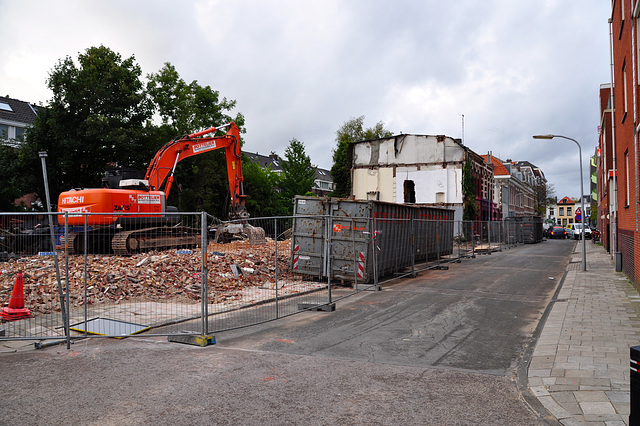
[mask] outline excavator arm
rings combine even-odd
[[[230,219],[239,219],[248,217],[245,206],[246,195],[244,194],[239,129],[233,121],[225,125],[211,128],[175,139],[167,143],[158,151],[148,167],[145,177],[152,190],[160,190],[164,183],[164,193],[168,196],[173,182],[175,169],[178,162],[186,158],[218,149],[225,149],[229,187],[231,200]],[[204,136],[215,133],[215,131],[228,127],[227,133],[222,136]]]

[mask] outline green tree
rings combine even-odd
[[[258,164],[243,155],[243,164],[244,190],[247,195],[246,204],[247,210],[252,217],[260,217],[279,216],[289,214],[289,209],[283,197],[281,197],[279,188],[281,179],[280,175],[276,172],[268,168],[264,169]]]
[[[290,204],[292,199],[297,195],[303,195],[310,191],[314,183],[317,168],[311,164],[310,157],[306,154],[304,144],[295,138],[290,141],[285,153],[286,160],[282,163],[283,173],[282,180],[280,184],[282,197]]]
[[[554,185],[546,182],[542,182],[537,184],[533,186],[535,196],[535,200],[534,211],[536,215],[544,218],[546,215],[547,209],[550,203],[550,198],[552,201],[552,196],[554,192]]]
[[[476,220],[478,215],[478,207],[476,199],[476,189],[475,180],[472,171],[470,159],[466,158],[463,168],[463,177],[462,175],[463,183],[463,220],[468,221]]]
[[[589,223],[592,227],[593,226],[597,225],[598,221],[598,205],[597,200],[593,199],[592,198],[591,205],[591,212],[589,218]]]
[[[9,146],[0,145],[0,182],[3,182],[0,186],[0,211],[25,210],[13,204],[14,200],[25,194],[20,190],[25,186],[23,181],[27,176],[23,173],[16,173],[16,168],[20,160],[18,149]]]
[[[161,123],[156,130],[156,150],[171,139],[203,129],[223,125],[233,120],[244,134],[244,117],[239,112],[232,118],[228,112],[236,107],[236,101],[220,98],[219,92],[214,90],[209,86],[202,86],[195,80],[187,84],[179,75],[174,66],[166,62],[160,72],[148,75],[147,91],[153,104],[153,110],[160,117]],[[225,217],[228,213],[229,191],[224,150],[221,149],[198,156],[192,157],[178,164],[175,174],[175,189],[169,195],[168,202],[177,206],[181,211],[199,211],[204,210],[217,217]],[[224,129],[218,134],[224,134]]]
[[[356,118],[352,118],[344,123],[336,132],[336,141],[337,145],[333,152],[333,164],[331,169],[331,173],[335,186],[332,196],[341,197],[347,197],[351,195],[352,186],[351,177],[352,155],[350,144],[354,142],[377,139],[391,136],[392,132],[384,128],[384,122],[379,122],[373,127],[364,129],[364,115]]]
[[[219,93],[208,86],[202,86],[196,81],[186,83],[171,64],[167,63],[158,73],[148,75],[146,84],[140,79],[141,71],[133,56],[125,59],[105,46],[89,48],[74,61],[70,56],[62,60],[53,68],[47,83],[54,95],[49,104],[41,109],[32,128],[27,131],[26,141],[21,148],[16,161],[9,155],[4,155],[0,162],[11,162],[10,173],[21,194],[36,192],[44,197],[42,174],[32,172],[41,169],[38,151],[48,151],[47,166],[50,190],[54,204],[60,191],[81,187],[99,187],[105,170],[116,168],[133,168],[144,171],[158,149],[167,142],[182,135],[234,121],[243,133],[244,117],[238,112],[232,118],[229,112],[236,107],[236,102],[220,97]],[[169,203],[179,206],[181,210],[205,210],[219,217],[226,217],[229,194],[224,150],[218,150],[178,163]],[[2,191],[2,204],[15,200],[13,192]],[[153,122],[152,117],[158,117],[158,125]]]
[[[32,176],[21,189],[23,193],[36,191],[44,195],[42,177],[32,171],[41,169],[38,151],[47,151],[48,179],[53,202],[61,191],[79,187],[99,187],[104,171],[115,166],[126,167],[139,167],[148,161],[144,124],[150,119],[151,113],[140,77],[141,71],[133,56],[125,59],[105,46],[88,48],[84,53],[79,55],[77,63],[69,57],[59,61],[50,74],[46,84],[54,95],[48,106],[41,109],[32,127],[28,132],[20,154],[23,161],[20,166]]]

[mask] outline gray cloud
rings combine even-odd
[[[127,57],[134,54],[145,74],[158,71],[164,62],[171,62],[185,80],[211,86],[223,96],[237,101],[237,110],[247,116],[246,150],[266,153],[274,151],[282,155],[292,137],[304,142],[314,164],[330,169],[336,129],[345,121],[364,114],[366,127],[382,120],[394,133],[443,134],[460,138],[465,115],[465,143],[480,155],[490,151],[504,159],[527,160],[541,167],[560,195],[578,196],[578,151],[570,141],[532,141],[532,133],[559,133],[581,141],[584,153],[585,175],[597,140],[599,84],[609,82],[608,20],[611,5],[598,0],[585,0],[580,6],[555,0],[420,1],[286,1],[228,0],[212,1],[115,1],[106,2],[25,0],[21,2],[0,0],[0,35],[4,60],[0,65],[0,93],[33,102],[46,102],[50,96],[44,84],[48,73],[59,59],[76,55],[91,46],[103,44]],[[553,159],[556,151],[563,160]]]

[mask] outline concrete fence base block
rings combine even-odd
[[[301,310],[319,311],[330,312],[335,311],[336,307],[335,303],[324,304],[304,303],[299,303],[298,305],[298,309]]]
[[[212,345],[216,343],[214,336],[194,335],[169,335],[167,339],[170,342],[180,343],[198,346],[204,347],[210,345]]]

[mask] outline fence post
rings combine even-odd
[[[458,237],[458,260],[457,258],[458,263],[460,263],[461,251],[460,252],[462,241],[462,234],[460,230],[461,226],[459,220],[458,222],[454,222],[454,228],[456,223],[458,224],[458,231],[456,234]]]
[[[629,426],[635,426],[640,425],[640,350],[640,346],[632,346],[630,350],[630,405]]]
[[[326,242],[325,247],[327,279],[328,293],[328,304],[330,305],[332,302],[331,279],[331,241],[332,221],[331,210],[330,213],[326,218],[325,223],[325,240]]]
[[[55,232],[53,222],[53,215],[51,211],[51,206],[46,165],[47,151],[40,151],[39,154],[41,161],[44,183],[47,208],[47,215],[49,224],[51,245],[52,252],[54,253],[54,265],[55,269],[60,302],[60,306],[64,329],[68,339],[69,335],[68,330],[68,314],[66,311],[64,300],[64,291],[62,286],[59,266],[58,255],[55,242]]]
[[[278,235],[277,222],[277,218],[274,218],[274,233],[275,255],[275,299],[276,315],[276,319],[280,318],[279,317],[279,311],[278,288]]]
[[[201,214],[201,271],[200,275],[201,281],[201,304],[202,330],[201,334],[204,336],[208,335],[208,272],[207,265],[208,243],[207,216],[206,212],[202,211]]]
[[[371,237],[372,235],[372,255],[373,263],[374,285],[375,290],[381,290],[379,285],[378,274],[378,267],[376,239],[377,235],[377,218],[373,217],[373,227]]]
[[[64,321],[65,327],[65,332],[67,345],[67,349],[70,349],[71,345],[70,326],[70,294],[69,281],[68,236],[69,235],[68,228],[68,211],[65,211],[64,216],[64,238],[65,274],[65,300],[66,320]],[[55,240],[53,244],[55,248]]]
[[[88,334],[87,322],[88,320],[88,306],[87,299],[88,301],[87,286],[87,281],[88,273],[87,269],[88,263],[88,228],[87,230],[88,222],[88,215],[86,212],[84,215],[83,250],[84,248],[84,335],[87,336]],[[66,236],[65,239],[66,242]]]
[[[355,242],[355,235],[356,235],[354,219],[351,219],[351,244],[354,249],[353,251],[354,255],[353,257],[354,279],[354,284],[353,288],[354,292],[358,292],[358,286],[359,260],[359,254],[357,250],[355,250],[356,245]]]
[[[416,272],[415,271],[415,257],[416,253],[415,240],[414,224],[414,220],[413,216],[410,220],[410,227],[411,249],[411,277],[413,278],[417,276]]]

